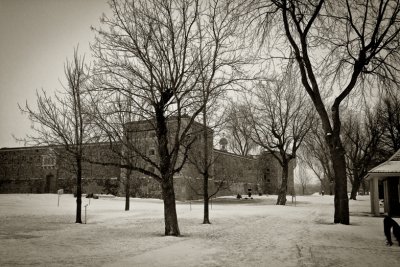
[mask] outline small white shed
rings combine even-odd
[[[376,216],[380,216],[379,203],[379,199],[384,199],[384,212],[391,216],[400,216],[400,186],[399,182],[400,172],[400,150],[398,150],[393,156],[383,163],[370,170],[366,176],[366,180],[369,180],[370,189],[371,213]]]

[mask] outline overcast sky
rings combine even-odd
[[[94,34],[90,29],[91,25],[98,26],[100,17],[103,12],[107,12],[108,6],[105,0],[0,0],[0,147],[9,147],[22,146],[24,145],[15,141],[12,134],[18,137],[24,137],[30,128],[30,122],[18,109],[17,103],[24,104],[26,100],[31,104],[35,104],[35,91],[42,89],[51,92],[60,87],[60,83],[64,78],[63,68],[65,60],[72,57],[74,46],[79,45],[79,51],[86,54],[86,58],[90,57],[89,41],[93,40]]]

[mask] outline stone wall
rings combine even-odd
[[[218,195],[227,195],[248,194],[249,190],[253,194],[258,194],[260,185],[257,176],[258,171],[257,166],[257,158],[242,156],[220,150],[214,150],[215,158],[215,171],[214,182],[218,187],[222,182],[223,185]]]
[[[282,168],[279,162],[274,155],[269,152],[265,151],[259,155],[258,160],[258,181],[259,181],[262,193],[267,194],[277,194],[282,182]],[[296,165],[296,160],[291,160],[289,164],[288,183],[288,195],[294,194],[294,169]]]

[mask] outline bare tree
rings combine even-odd
[[[136,136],[128,134],[128,130],[127,125],[131,122],[140,119],[139,112],[132,103],[131,98],[120,94],[116,94],[111,98],[107,98],[110,94],[103,94],[97,90],[95,86],[91,85],[89,91],[91,106],[91,119],[98,141],[108,144],[108,149],[114,156],[114,158],[108,157],[97,158],[93,157],[86,157],[85,160],[92,163],[105,166],[115,166],[122,169],[120,180],[121,185],[120,189],[125,195],[125,209],[127,212],[130,208],[130,204],[132,171],[138,165],[140,160],[133,152],[135,147],[137,147],[142,140]],[[98,81],[94,80],[95,84]]]
[[[345,147],[348,172],[352,187],[350,199],[356,200],[357,194],[365,176],[371,168],[379,162],[378,155],[381,137],[384,133],[379,117],[372,113],[367,111],[366,113],[362,115],[351,113],[344,119],[343,126],[343,143]]]
[[[216,131],[223,127],[225,118],[219,115],[221,105],[218,100],[218,95],[214,95],[211,99],[208,100],[208,104],[202,114],[202,124],[203,126],[200,133],[201,137],[200,146],[192,147],[188,155],[188,160],[196,169],[203,179],[201,189],[198,188],[197,184],[190,180],[188,181],[192,191],[197,195],[202,197],[204,203],[203,224],[210,224],[209,211],[209,205],[211,198],[217,195],[222,190],[228,189],[235,179],[227,171],[225,176],[216,176],[222,172],[214,169],[220,157],[213,152],[213,136]],[[210,188],[210,181],[214,182],[213,186]]]
[[[382,98],[376,107],[376,111],[379,117],[379,121],[380,121],[384,129],[384,133],[382,137],[381,152],[383,159],[386,159],[392,155],[398,150],[400,149],[400,98],[398,93],[383,95]]]
[[[20,107],[21,111],[25,113],[33,123],[34,135],[27,136],[26,140],[37,145],[50,145],[56,147],[62,153],[67,153],[66,157],[72,159],[76,177],[76,201],[77,205],[76,212],[76,223],[82,223],[81,217],[82,191],[82,163],[84,151],[83,145],[92,141],[88,117],[85,107],[85,98],[84,93],[85,85],[88,75],[84,65],[84,58],[78,57],[78,50],[75,49],[72,61],[67,61],[64,67],[64,71],[67,82],[62,91],[56,93],[53,98],[47,95],[43,90],[41,94],[37,91],[37,100],[35,109],[26,103],[24,107]]]
[[[251,138],[251,125],[246,117],[246,105],[240,105],[232,101],[231,100],[228,110],[227,121],[225,127],[227,131],[228,145],[230,149],[233,153],[245,156],[248,156],[257,146]]]
[[[234,1],[218,0],[213,1],[204,1],[200,6],[200,18],[197,22],[199,31],[198,37],[200,50],[198,54],[199,64],[202,71],[199,81],[199,86],[202,93],[202,100],[204,107],[201,120],[203,125],[202,134],[202,151],[195,155],[191,153],[192,157],[189,157],[191,163],[195,165],[197,170],[203,177],[203,186],[202,186],[204,205],[204,209],[203,224],[210,224],[209,213],[209,199],[216,194],[220,187],[216,187],[217,191],[209,193],[209,180],[212,175],[212,171],[214,160],[212,156],[212,141],[213,135],[209,127],[214,130],[220,123],[221,117],[218,118],[219,101],[225,94],[227,90],[232,88],[241,79],[240,70],[243,63],[241,56],[242,47],[236,39],[239,26],[237,15],[234,12]],[[231,69],[235,71],[235,75],[229,74],[225,71]]]
[[[316,120],[313,127],[307,135],[304,140],[304,144],[301,149],[301,153],[302,162],[306,163],[307,165],[313,172],[320,182],[321,186],[320,191],[328,192],[329,188],[329,194],[333,196],[333,188],[332,188],[334,181],[333,169],[329,154],[327,153],[328,149],[325,140],[324,135],[321,128],[318,124],[318,120]]]
[[[298,164],[299,168],[298,176],[298,180],[301,186],[302,191],[302,195],[305,195],[307,188],[311,180],[310,176],[307,174],[306,169],[303,164],[303,162],[300,162],[300,164]]]
[[[210,224],[209,213],[209,202],[212,197],[219,191],[220,187],[217,187],[216,191],[210,193],[209,182],[210,178],[213,177],[213,168],[215,159],[213,156],[213,127],[208,127],[210,126],[209,117],[208,115],[213,108],[212,102],[216,102],[208,99],[210,96],[206,93],[208,89],[203,87],[204,91],[203,97],[204,96],[203,100],[205,103],[205,108],[202,113],[202,121],[203,127],[201,132],[202,138],[201,146],[200,151],[192,150],[188,158],[190,163],[194,165],[197,170],[203,178],[202,189],[200,194],[193,186],[192,188],[198,195],[202,195],[203,199],[203,224]],[[211,103],[208,107],[207,102]]]
[[[399,59],[399,38],[400,26],[399,22],[400,2],[396,0],[360,1],[356,0],[341,0],[331,3],[324,0],[303,1],[295,0],[272,0],[271,2],[261,1],[253,1],[251,5],[254,17],[262,24],[263,34],[263,40],[267,40],[267,35],[276,42],[280,44],[279,50],[281,54],[288,56],[290,52],[279,39],[288,41],[301,73],[301,81],[305,90],[309,95],[321,120],[334,171],[335,183],[335,206],[334,223],[350,224],[347,188],[345,153],[340,136],[341,130],[340,108],[346,98],[353,92],[358,89],[365,91],[365,85],[372,84],[376,87],[380,86],[379,80],[385,83],[397,84],[398,68],[396,63]],[[328,99],[323,98],[328,92],[333,96]]]
[[[155,138],[157,157],[146,157],[140,147],[129,146],[133,153],[149,166],[151,170],[141,166],[131,166],[133,170],[148,175],[160,183],[164,202],[165,235],[180,235],[176,212],[173,179],[174,174],[179,173],[186,161],[192,140],[191,129],[196,119],[205,108],[203,82],[206,76],[209,90],[205,94],[212,94],[212,90],[225,86],[223,82],[216,86],[218,79],[232,76],[235,68],[229,65],[219,70],[223,58],[223,54],[212,55],[219,49],[228,49],[224,46],[215,49],[220,43],[211,42],[215,35],[224,29],[213,26],[211,14],[221,12],[230,5],[218,5],[218,9],[207,9],[204,4],[194,0],[146,1],[118,1],[114,0],[110,2],[114,17],[103,16],[102,21],[104,26],[109,28],[97,30],[97,36],[93,51],[97,59],[96,70],[96,83],[98,90],[112,99],[119,93],[130,99],[131,104],[141,111],[139,115],[142,121],[145,121],[156,134]],[[207,77],[211,73],[213,77]]]
[[[253,109],[253,114],[247,114],[251,121],[252,125],[252,138],[255,143],[268,151],[275,157],[282,167],[282,181],[279,190],[277,205],[286,205],[286,200],[289,166],[290,160],[295,160],[297,151],[306,135],[312,126],[313,120],[313,111],[310,105],[307,101],[306,96],[296,83],[296,76],[291,64],[280,78],[265,84],[258,84],[257,88],[253,90],[254,98],[248,106],[248,110]]]

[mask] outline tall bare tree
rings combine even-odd
[[[307,188],[310,183],[311,179],[311,177],[307,174],[305,166],[303,162],[299,162],[298,165],[299,168],[298,175],[297,179],[300,184],[302,191],[302,195],[305,195]]]
[[[81,217],[82,193],[82,164],[84,151],[83,145],[92,141],[91,127],[88,118],[88,113],[85,107],[85,84],[88,78],[88,74],[84,64],[84,57],[78,57],[78,49],[75,49],[72,61],[67,61],[64,67],[64,71],[67,82],[62,91],[57,92],[53,97],[48,96],[45,91],[37,92],[37,99],[35,108],[26,103],[24,107],[20,107],[21,111],[25,113],[33,123],[34,135],[27,136],[26,140],[37,145],[49,145],[53,146],[62,153],[67,153],[67,157],[73,159],[73,167],[76,177],[76,201],[77,205],[76,212],[76,223],[82,223]]]
[[[300,151],[300,155],[302,162],[306,164],[312,171],[320,182],[320,192],[328,192],[329,189],[329,195],[333,195],[333,190],[332,186],[334,182],[333,172],[332,165],[329,154],[327,152],[328,148],[323,135],[322,130],[318,125],[318,119],[310,131],[305,138],[304,143]]]
[[[202,114],[202,121],[203,127],[200,134],[201,136],[201,145],[191,149],[188,160],[196,169],[202,177],[203,181],[201,189],[189,180],[189,184],[193,192],[197,195],[202,197],[204,205],[203,220],[203,224],[210,224],[209,207],[210,199],[218,194],[219,190],[227,189],[233,181],[232,176],[228,175],[223,177],[216,177],[215,164],[219,159],[212,150],[214,146],[213,141],[214,134],[216,131],[220,131],[225,119],[224,117],[217,114],[221,112],[220,107],[221,106],[219,99],[214,97],[211,99],[207,100],[207,104]],[[211,178],[214,183],[214,186],[210,188],[210,184]]]
[[[236,2],[229,0],[215,0],[211,1],[205,1],[200,5],[201,9],[200,13],[205,16],[198,21],[200,51],[199,55],[201,71],[200,83],[204,108],[202,112],[203,136],[203,150],[200,157],[203,164],[194,164],[203,177],[203,199],[204,203],[203,224],[209,224],[209,199],[218,192],[221,186],[217,186],[217,191],[209,193],[209,180],[212,175],[213,160],[212,146],[209,145],[209,141],[212,137],[208,128],[211,124],[209,118],[214,119],[215,124],[219,125],[217,116],[211,115],[218,112],[218,103],[221,97],[225,95],[227,89],[231,89],[241,79],[240,70],[243,63],[240,56],[242,48],[239,42],[237,42],[237,32],[239,28],[238,18],[233,5]],[[225,69],[234,69],[235,75],[226,73]]]
[[[386,159],[395,153],[400,147],[400,98],[399,93],[389,94],[383,95],[381,100],[376,107],[376,111],[379,117],[379,121],[380,121],[384,129],[384,133],[382,137],[381,152],[382,157]]]
[[[194,0],[182,0],[120,1],[114,0],[109,2],[113,13],[112,17],[103,16],[102,21],[105,29],[98,29],[96,41],[92,46],[96,59],[96,82],[98,90],[112,98],[118,93],[130,98],[132,104],[141,110],[140,119],[149,123],[156,134],[155,138],[157,157],[145,157],[139,147],[130,146],[134,153],[150,166],[152,170],[136,166],[131,169],[150,176],[160,183],[164,202],[165,235],[180,235],[175,204],[175,194],[173,184],[173,175],[181,171],[186,161],[191,142],[191,129],[195,120],[205,108],[204,92],[201,88],[205,76],[210,89],[206,94],[211,94],[213,90],[227,85],[223,83],[216,86],[218,79],[233,76],[234,66],[226,65],[219,70],[223,57],[217,49],[229,49],[226,44],[212,41],[219,31],[224,31],[223,27],[215,27],[213,20],[216,12],[224,12],[224,8],[228,9],[229,5],[218,5],[219,10],[210,5],[210,9],[202,2]]]
[[[356,200],[357,194],[365,176],[371,168],[379,162],[379,149],[381,141],[381,138],[384,133],[383,127],[382,127],[379,116],[368,111],[366,111],[363,115],[356,113],[351,113],[345,117],[343,124],[343,130],[342,134],[343,138],[343,143],[346,150],[346,155],[348,174],[349,179],[352,185],[350,199]]]
[[[253,91],[254,97],[248,106],[248,110],[252,110],[254,114],[247,114],[251,121],[252,125],[252,138],[255,143],[268,151],[275,157],[282,167],[282,181],[279,190],[277,205],[285,205],[288,186],[289,163],[296,159],[296,154],[298,149],[302,143],[304,138],[312,126],[314,117],[312,108],[305,95],[297,83],[295,71],[290,64],[282,76],[265,84],[260,83]]]
[[[341,118],[340,113],[343,102],[351,93],[358,89],[363,90],[366,85],[374,84],[376,88],[380,87],[380,82],[397,84],[398,68],[396,63],[399,59],[399,37],[400,27],[399,20],[400,4],[399,0],[379,0],[375,1],[341,0],[330,3],[324,0],[274,0],[270,1],[251,1],[251,13],[257,22],[261,23],[263,41],[273,40],[273,44],[279,44],[279,54],[288,57],[292,50],[301,74],[301,81],[305,90],[309,95],[321,120],[333,167],[335,180],[335,206],[334,223],[350,224],[347,187],[345,153],[340,136],[341,130]],[[323,97],[329,94],[332,96],[327,99]],[[287,42],[290,48],[284,49]]]
[[[125,211],[130,210],[131,182],[133,174],[132,171],[139,163],[140,159],[133,153],[135,147],[139,146],[139,143],[144,141],[137,136],[129,135],[127,125],[132,122],[139,119],[141,111],[132,104],[131,97],[127,97],[121,94],[116,94],[111,97],[107,92],[104,94],[98,91],[96,85],[96,77],[94,77],[94,84],[91,85],[88,91],[90,96],[90,108],[91,120],[96,133],[97,141],[108,144],[108,149],[114,157],[104,157],[100,158],[90,157],[85,158],[85,160],[95,164],[106,166],[115,166],[122,169],[120,180],[120,192],[125,194]],[[143,156],[147,155],[144,152]]]
[[[256,149],[257,145],[253,141],[251,138],[251,125],[246,117],[246,112],[247,108],[246,105],[240,105],[232,101],[229,106],[228,111],[227,119],[225,127],[227,131],[228,144],[229,148],[232,152],[240,155],[247,156]]]

